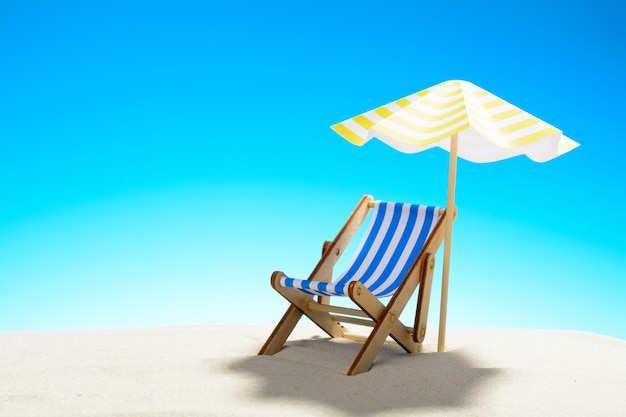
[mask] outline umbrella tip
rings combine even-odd
[[[474,84],[470,82],[465,80],[455,79],[453,80],[449,80],[441,83],[441,85],[447,85],[456,87],[460,86],[464,84],[468,84],[472,85]]]

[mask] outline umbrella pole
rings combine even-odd
[[[456,215],[457,209],[454,201],[455,193],[458,140],[458,133],[452,135],[450,142],[450,151],[448,184],[447,205],[446,210],[447,212],[445,230],[444,255],[444,261],[442,275],[442,281],[439,330],[437,351],[442,353],[445,349],[445,338],[447,310],[448,286],[451,248],[452,230],[452,226]]]

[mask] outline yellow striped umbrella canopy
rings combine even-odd
[[[456,80],[444,82],[331,126],[335,131],[350,142],[359,146],[375,137],[403,153],[415,153],[437,146],[450,151],[450,139],[453,134],[458,133],[458,156],[473,162],[490,162],[525,154],[534,161],[544,162],[576,148],[579,144],[566,137],[556,128],[469,82]]]
[[[403,153],[415,153],[438,146],[450,152],[447,204],[446,229],[444,251],[438,344],[438,351],[444,351],[447,308],[448,283],[451,248],[452,226],[457,210],[454,200],[457,155],[472,162],[492,162],[524,154],[538,163],[547,161],[576,148],[579,144],[563,135],[560,130],[467,81],[447,81],[333,125],[332,129],[352,143],[360,146],[375,137]]]

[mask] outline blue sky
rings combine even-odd
[[[388,200],[445,205],[447,154],[439,150],[406,156],[373,141],[360,149],[339,138],[328,126],[447,79],[466,79],[554,125],[582,146],[544,165],[522,158],[481,165],[459,160],[457,189],[458,219],[455,224],[448,319],[449,327],[520,327],[590,331],[626,339],[626,258],[624,204],[623,136],[626,5],[607,1],[447,2],[303,2],[100,1],[5,1],[0,7],[0,331],[125,327],[219,323],[275,323],[287,305],[269,286],[269,275],[276,269],[305,278],[316,263],[322,242],[333,238],[363,193]],[[439,287],[434,285],[429,320],[433,331],[438,321]]]

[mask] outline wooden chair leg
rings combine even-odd
[[[302,317],[303,313],[291,304],[288,309],[274,330],[258,353],[258,355],[273,355],[281,350],[289,336],[291,334],[299,320]]]
[[[384,321],[380,321],[373,330],[354,360],[347,372],[347,375],[355,375],[369,371],[373,362],[383,345],[390,331],[388,324]]]
[[[369,370],[375,358],[379,352],[387,337],[390,336],[404,348],[407,352],[412,353],[419,350],[420,344],[416,343],[412,340],[410,332],[399,320],[399,316],[411,295],[399,297],[394,296],[386,308],[365,286],[359,282],[351,283],[349,290],[349,294],[353,301],[374,320],[376,324],[348,371],[347,375],[355,375]]]
[[[430,296],[435,263],[435,258],[434,254],[428,254],[424,260],[421,282],[418,296],[418,300],[414,326],[413,339],[415,342],[422,343],[425,337]]]
[[[330,304],[330,297],[328,296],[318,296],[317,299],[319,304],[328,305]],[[325,241],[323,244],[322,249],[322,258],[326,253],[332,246],[333,242],[329,241]],[[323,281],[326,282],[331,282],[332,280],[332,268],[327,275],[327,276],[319,278]]]
[[[313,301],[313,297],[299,292],[293,289],[281,286],[279,282],[281,278],[285,276],[282,272],[277,271],[272,275],[271,282],[272,287],[292,304],[281,320],[268,340],[259,353],[271,355],[279,351],[282,347],[293,330],[299,319],[304,314],[329,335],[336,338],[343,337],[343,332],[340,325],[334,320],[328,312],[313,310],[308,307],[309,303]]]
[[[353,293],[351,296],[354,302],[376,322],[380,321],[387,308],[368,290],[360,283],[356,283]],[[413,353],[418,351],[419,347],[412,339],[410,329],[403,325],[396,315],[391,314],[390,319],[392,325],[388,335],[392,337],[395,341],[409,353]]]

